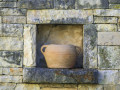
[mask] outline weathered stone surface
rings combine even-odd
[[[120,9],[120,4],[109,4],[109,8],[114,9]]]
[[[118,82],[118,70],[99,70],[98,73],[98,84],[117,84]]]
[[[108,8],[109,7],[108,0],[77,0],[76,3],[76,9],[94,9],[99,8],[103,9],[104,8]]]
[[[2,73],[2,68],[0,68],[0,76]]]
[[[112,4],[118,4],[119,3],[120,5],[120,0],[109,0],[109,3]]]
[[[102,85],[98,85],[94,84],[96,85],[85,84],[81,84],[79,85],[78,86],[78,90],[104,90]]]
[[[23,50],[23,38],[11,37],[0,37],[0,50]]]
[[[40,86],[37,84],[17,84],[15,88],[15,90],[41,90]]]
[[[11,2],[16,1],[18,0],[0,0],[3,1],[9,2],[10,1]]]
[[[27,24],[25,25],[24,26],[24,58],[23,65],[30,67],[36,66],[36,25]]]
[[[77,88],[64,88],[60,87],[62,88],[41,88],[41,90],[77,90]]]
[[[23,71],[23,82],[30,83],[97,83],[97,70],[93,70],[77,69],[73,70],[67,69],[55,69],[39,68],[24,68]],[[34,78],[33,76],[34,74]]]
[[[22,37],[23,35],[23,29],[24,31],[23,26],[22,24],[0,24],[0,36],[9,36]]]
[[[98,32],[113,32],[117,31],[117,25],[115,24],[95,24],[96,28]]]
[[[78,56],[77,54],[76,64],[74,68],[83,68],[83,25],[52,25],[44,24],[46,25],[40,24],[42,25],[38,25],[37,28],[37,33],[36,37],[37,36],[36,40],[37,44],[36,43],[37,47],[36,46],[37,55],[36,60],[38,68],[39,67],[46,68],[47,66],[45,60],[45,59],[41,51],[40,52],[40,47],[41,49],[42,45],[56,44],[60,44],[73,45],[77,47],[77,52]],[[27,33],[26,35],[28,35]]]
[[[53,0],[19,0],[18,4],[17,4],[19,8],[23,8],[32,9],[53,9],[54,7],[54,6],[53,2],[54,4]]]
[[[21,24],[24,23],[22,24],[26,23],[26,17],[24,16],[3,16],[3,21],[1,22],[5,23],[16,24]]]
[[[120,45],[120,32],[98,32],[98,45]]]
[[[84,39],[83,44],[83,49],[84,49],[83,53],[84,57],[83,64],[84,68],[97,68],[97,30],[95,26],[96,25],[90,24],[86,25],[84,25],[84,37],[83,41]]]
[[[5,67],[22,67],[23,53],[24,52],[18,51],[0,51],[0,66]]]
[[[0,8],[0,15],[26,15],[27,10],[25,9],[13,8]]]
[[[94,23],[117,23],[118,19],[117,17],[94,17]]]
[[[93,15],[92,10],[28,10],[27,15],[27,23],[38,24],[48,23],[55,24],[53,23],[58,24],[80,24],[93,23]]]
[[[104,90],[117,90],[116,85],[104,85]],[[118,88],[118,90],[119,90],[119,89]]]
[[[2,74],[9,75],[23,75],[23,69],[21,68],[3,68],[2,70]]]
[[[75,0],[54,0],[54,8],[57,9],[75,9]]]
[[[6,7],[4,8],[8,7],[6,8],[15,7],[16,7],[16,2],[0,2],[0,7]]]
[[[14,83],[0,83],[0,90],[14,90],[16,86],[16,84]]]
[[[22,76],[13,76],[4,75],[0,76],[0,82],[4,83],[13,82],[11,83],[15,82],[13,83],[18,83],[22,82]]]
[[[99,46],[98,49],[98,67],[101,69],[120,69],[120,46]]]
[[[94,15],[97,16],[120,16],[120,10],[118,9],[119,10],[115,9],[117,10],[113,9],[97,9],[95,10],[94,11]]]

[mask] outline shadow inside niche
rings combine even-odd
[[[73,68],[82,68],[83,66],[83,25],[53,25],[45,24],[43,25],[37,25],[37,36],[36,40],[37,44],[37,58],[36,56],[37,63],[37,67],[43,68],[47,68],[46,62],[44,57],[40,50],[40,48],[43,46],[41,45],[57,44],[70,44],[76,46],[76,49],[78,53],[78,55],[75,67]]]

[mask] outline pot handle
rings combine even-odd
[[[44,55],[45,51],[45,50],[48,46],[49,45],[44,45],[41,47],[41,51]]]

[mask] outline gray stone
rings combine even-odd
[[[53,1],[54,0],[19,0],[17,4],[18,7],[21,8],[34,9],[53,9],[54,6]]]
[[[120,4],[120,0],[109,0],[109,3],[112,4]]]
[[[2,17],[3,19],[2,23],[3,22],[4,23],[17,24],[25,24],[26,22],[26,17],[24,16],[4,16]]]
[[[84,39],[83,44],[83,49],[84,49],[83,53],[84,57],[83,64],[84,68],[97,68],[97,30],[94,24],[87,24],[89,25],[84,25],[84,37],[83,41]]]
[[[0,51],[0,67],[22,67],[23,53],[24,52],[18,51]]]
[[[94,17],[94,23],[117,23],[118,19],[117,17]]]
[[[0,0],[3,1],[10,2],[14,2],[18,0]]]
[[[15,50],[23,50],[23,38],[11,37],[0,37],[0,50],[12,50],[10,51]]]
[[[16,75],[14,76],[19,75],[23,75],[23,69],[21,68],[3,68],[2,70],[2,74],[7,75]]]
[[[44,24],[42,23],[48,24],[46,23],[57,24],[80,24],[93,23],[93,14],[92,10],[28,10],[27,15],[27,23],[36,24],[42,24],[40,23]]]
[[[118,70],[99,70],[98,73],[98,84],[110,84],[114,85],[118,83],[119,79],[118,81]]]
[[[23,71],[23,82],[32,83],[97,83],[97,70],[96,70],[90,69],[92,70],[78,69],[73,70],[67,69],[55,69],[39,68],[24,68]]]
[[[120,45],[120,32],[98,32],[98,45]]]
[[[75,0],[54,0],[54,8],[57,9],[75,9]]]
[[[120,69],[120,46],[98,46],[98,67],[101,69]]]
[[[28,67],[32,67],[36,66],[36,29],[37,29],[36,25],[29,24],[25,24],[24,27],[24,58],[23,65],[24,65]]]
[[[14,90],[41,90],[41,89],[39,85],[40,84],[17,84]]]
[[[0,7],[6,7],[4,8],[8,7],[6,8],[15,7],[16,7],[16,2],[0,2]]]
[[[0,76],[2,73],[2,68],[0,68]]]
[[[0,8],[0,15],[26,15],[27,10],[25,9],[13,8]]]
[[[115,24],[95,24],[96,28],[98,32],[113,32],[117,31],[117,25]]]
[[[14,90],[16,86],[16,84],[14,83],[0,83],[0,90]]]
[[[22,37],[23,35],[23,25],[21,24],[0,24],[0,36],[9,36]]]
[[[114,9],[120,9],[120,4],[109,4],[109,8]]]
[[[120,16],[120,10],[118,9],[97,9],[95,10],[94,11],[94,15],[97,16]]]
[[[109,5],[108,0],[77,0],[76,3],[76,9],[95,9],[99,8],[104,9],[105,8],[109,8]]]
[[[9,83],[7,82],[12,83],[21,83],[22,81],[22,76],[13,76],[3,75],[1,76],[0,77],[0,82],[5,83]]]

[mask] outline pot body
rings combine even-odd
[[[76,51],[76,47],[72,45],[54,45],[50,44],[52,45],[44,45],[41,47],[41,51],[43,54],[45,58],[48,68],[73,68],[76,62],[77,55]]]

